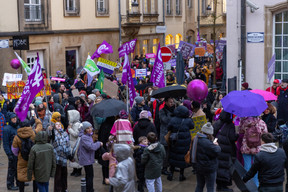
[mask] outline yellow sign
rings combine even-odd
[[[207,123],[206,116],[197,116],[199,117],[194,117],[192,118],[194,123],[194,129],[190,130],[191,137],[192,139],[195,135],[196,137],[197,132],[200,132],[202,127],[203,127],[203,125]]]

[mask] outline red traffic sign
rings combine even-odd
[[[172,56],[173,56],[172,53],[171,49],[167,47],[161,47],[161,52],[162,60],[163,62],[167,62],[171,60]]]

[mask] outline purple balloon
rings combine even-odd
[[[208,93],[208,88],[205,82],[201,80],[197,79],[190,82],[187,87],[187,94],[189,98],[200,103],[207,97]]]
[[[21,64],[19,60],[17,59],[12,59],[10,63],[11,67],[14,69],[18,69],[19,68]]]

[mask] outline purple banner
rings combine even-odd
[[[135,47],[136,45],[137,39],[134,39],[130,41],[125,43],[121,46],[120,46],[118,50],[119,54],[119,58],[125,56],[125,52],[128,55],[129,54],[133,52],[134,52]]]
[[[159,42],[155,61],[152,72],[150,82],[153,82],[154,86],[156,86],[160,88],[165,87],[164,71],[163,66],[162,58],[161,53],[160,44]]]
[[[219,52],[223,52],[224,47],[226,44],[226,40],[216,40],[215,44],[216,42],[216,53]],[[210,44],[214,45],[212,44],[214,44],[213,40],[210,40]]]
[[[27,113],[29,109],[29,106],[32,102],[34,98],[41,90],[44,86],[44,83],[42,73],[41,66],[39,62],[39,57],[37,52],[37,60],[29,76],[20,98],[17,103],[15,108],[15,112],[21,121],[25,120]]]
[[[127,81],[128,83],[129,95],[130,105],[132,108],[134,100],[134,99],[136,96],[136,94],[133,81],[132,76],[131,70],[129,62],[129,59],[127,54],[124,54],[125,58],[124,59],[123,69],[122,76],[122,83],[125,84],[126,84]]]
[[[108,43],[104,40],[102,43],[94,53],[91,58],[92,59],[98,58],[102,55],[100,54],[106,53],[104,54],[113,53],[113,47]]]
[[[267,75],[270,82],[273,76],[274,76],[275,70],[275,54],[274,54],[268,64],[268,72]]]
[[[176,59],[171,59],[168,63],[172,64],[171,65],[171,67],[176,67]]]
[[[182,54],[183,59],[188,59],[188,58],[191,54],[192,50],[193,52],[192,56],[194,53],[195,45],[185,42],[184,42],[182,46],[181,47],[180,51]]]
[[[177,54],[176,53],[175,44],[171,45],[166,46],[171,50],[173,55]]]

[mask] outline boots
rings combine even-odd
[[[180,174],[179,179],[179,181],[183,181],[187,179],[186,178],[183,174]]]
[[[81,176],[81,174],[82,168],[78,169],[76,169],[76,171],[74,175],[76,177]]]
[[[74,168],[73,169],[73,170],[71,174],[69,175],[71,176],[75,176],[76,170],[78,169]]]
[[[172,181],[173,179],[173,173],[170,173],[169,175],[168,173],[167,180]]]

